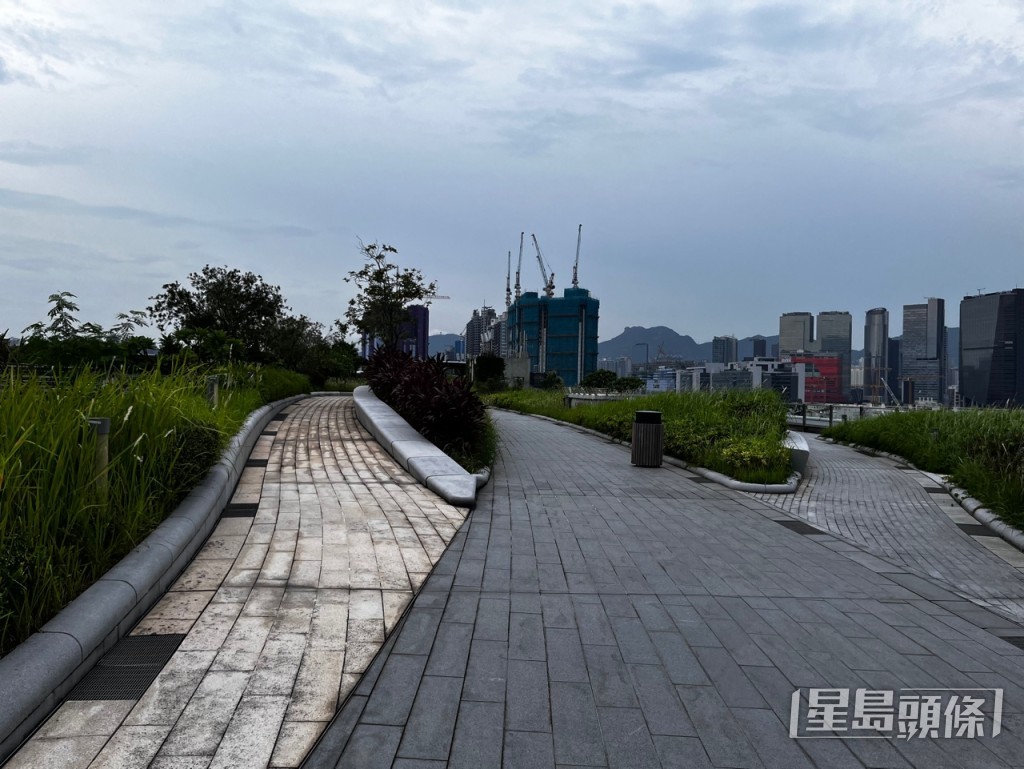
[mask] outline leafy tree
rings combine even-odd
[[[149,298],[155,303],[147,308],[161,332],[166,329],[219,332],[240,342],[239,358],[255,362],[265,362],[271,357],[267,345],[268,336],[281,322],[289,308],[285,305],[279,286],[267,284],[262,277],[251,272],[207,265],[199,272],[189,273],[190,288],[177,282],[165,284],[161,293]]]
[[[397,249],[387,244],[372,243],[368,245],[360,244],[366,263],[361,269],[349,272],[344,282],[355,284],[358,293],[350,302],[345,316],[353,328],[370,339],[377,339],[387,348],[397,348],[402,333],[401,326],[409,320],[408,306],[415,302],[429,303],[428,298],[436,292],[436,282],[426,283],[420,270],[413,268],[402,268],[388,261],[391,254],[397,254]]]
[[[616,381],[614,386],[616,390],[624,392],[641,389],[644,385],[644,381],[637,377],[621,377]]]
[[[586,374],[580,382],[581,386],[597,388],[613,388],[618,378],[614,371],[606,370],[598,370]]]

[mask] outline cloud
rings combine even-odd
[[[130,207],[83,204],[60,196],[39,194],[0,188],[0,207],[46,214],[87,216],[116,221],[131,221],[158,228],[178,228],[187,227],[208,229],[223,232],[244,238],[270,235],[288,238],[310,237],[316,233],[312,229],[291,225],[269,225],[250,223],[225,222],[164,214]]]
[[[0,85],[5,85],[13,82],[13,76],[8,69],[5,60],[0,56]]]
[[[33,167],[55,165],[76,165],[85,162],[92,152],[89,148],[77,146],[57,147],[46,146],[27,141],[8,141],[0,143],[0,161],[18,165]]]

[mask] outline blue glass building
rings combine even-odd
[[[579,288],[566,288],[562,297],[539,296],[537,292],[527,292],[509,306],[507,323],[509,357],[516,357],[521,349],[524,355],[529,357],[531,372],[536,374],[557,373],[567,386],[576,386],[585,375],[597,370],[599,302],[588,290]]]

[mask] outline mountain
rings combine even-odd
[[[463,338],[457,334],[435,334],[428,337],[428,352],[430,356],[445,352],[447,348],[453,346],[456,340]]]
[[[710,360],[712,353],[712,342],[698,343],[688,335],[681,335],[672,329],[664,326],[652,327],[627,327],[620,335],[598,344],[598,358],[609,358],[628,357],[637,362],[642,362],[647,355],[652,362],[660,355],[694,361]],[[753,356],[753,336],[738,340],[738,353],[740,358]],[[773,344],[777,344],[778,336],[766,336],[766,354],[771,354]]]

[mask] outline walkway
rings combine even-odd
[[[280,420],[272,422],[256,446],[232,502],[211,539],[166,596],[133,631],[126,649],[140,648],[158,639],[174,653],[151,685],[126,695],[126,668],[141,666],[133,660],[113,673],[109,655],[9,763],[6,769],[109,769],[118,768],[297,767],[352,688],[463,521],[467,511],[449,506],[402,471],[356,422],[351,398],[313,398],[291,406]]]
[[[803,536],[772,519],[798,523],[755,499],[714,486],[678,469],[632,469],[627,450],[591,436],[530,417],[499,413],[502,456],[475,509],[402,621],[304,767],[472,767],[776,767],[780,769],[866,767],[1024,767],[1024,653],[995,634],[1024,636],[1024,629],[844,540],[827,535]],[[788,735],[791,696],[798,687],[928,687],[1005,688],[1003,733],[978,739],[791,739]]]
[[[816,526],[862,544],[872,553],[886,556],[920,574],[945,582],[981,604],[995,607],[1022,623],[1024,618],[1024,554],[971,518],[939,485],[934,477],[883,457],[870,456],[848,447],[810,438],[808,442],[811,452],[807,478],[794,495],[753,495],[758,499]]]

